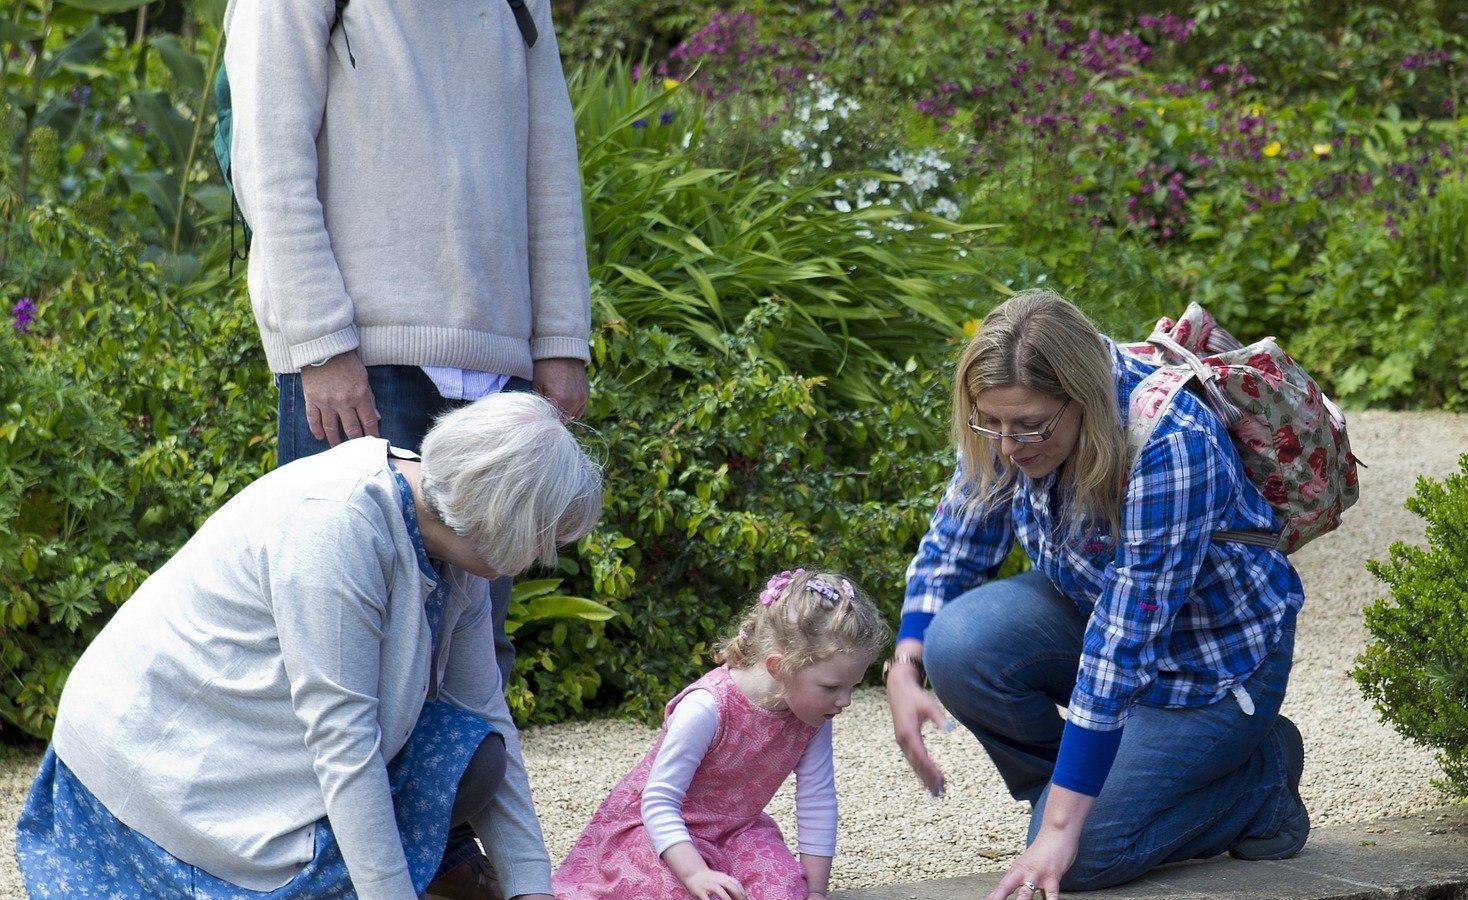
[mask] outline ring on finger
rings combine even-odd
[[[1037,885],[1032,881],[1027,880],[1022,883],[1021,887],[1028,890],[1033,894],[1037,891]]]

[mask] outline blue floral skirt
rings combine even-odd
[[[254,891],[229,883],[174,857],[146,837],[118,821],[48,748],[17,825],[15,852],[31,898],[103,898],[107,900],[337,900],[357,897],[329,822],[324,818],[316,824],[315,855],[288,884],[269,892]],[[444,852],[452,806],[459,781],[478,746],[493,729],[483,718],[443,702],[426,704],[406,744],[388,767],[397,821],[415,890],[422,893],[437,871]]]

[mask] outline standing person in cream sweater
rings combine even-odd
[[[550,399],[567,419],[579,416],[587,403],[590,311],[580,185],[572,114],[547,0],[448,0],[426,5],[372,0],[229,0],[225,61],[233,103],[232,179],[243,216],[254,234],[247,274],[251,302],[277,388],[280,465],[358,436],[381,436],[397,447],[416,450],[435,415],[500,390],[533,390]],[[460,830],[451,841],[435,892],[450,900],[493,898],[489,872],[467,832]],[[502,627],[511,584],[503,577],[492,584],[498,664],[505,681],[514,653]]]

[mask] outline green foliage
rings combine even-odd
[[[1402,734],[1420,745],[1436,748],[1445,777],[1437,785],[1452,798],[1468,798],[1468,453],[1459,459],[1460,471],[1439,482],[1420,478],[1414,495],[1405,506],[1427,521],[1427,548],[1396,542],[1391,548],[1389,562],[1370,561],[1369,569],[1390,587],[1392,597],[1379,599],[1365,611],[1366,626],[1372,637],[1352,674],[1380,714]]]
[[[698,103],[672,108],[673,91],[631,82],[625,73],[600,68],[573,77],[589,228],[594,302],[600,318],[694,336],[716,352],[728,352],[727,335],[758,304],[771,298],[789,307],[789,325],[766,351],[774,366],[824,379],[842,405],[873,401],[881,374],[907,358],[922,358],[962,333],[953,314],[973,299],[982,280],[981,247],[974,238],[985,226],[963,226],[888,206],[841,210],[830,204],[829,180],[806,187],[698,164],[699,142],[706,131]]]
[[[588,419],[600,433],[592,445],[605,455],[609,491],[602,523],[578,548],[584,572],[570,583],[618,611],[602,632],[569,629],[561,638],[521,644],[519,669],[528,680],[536,703],[528,718],[540,721],[586,702],[585,684],[603,685],[596,704],[652,719],[667,698],[710,663],[707,650],[734,623],[768,575],[799,562],[848,570],[895,619],[903,568],[952,462],[941,437],[947,387],[941,371],[916,367],[889,371],[878,380],[879,403],[832,412],[832,395],[819,378],[790,374],[768,350],[795,314],[790,304],[770,299],[754,308],[727,338],[728,353],[715,353],[694,336],[614,320],[602,323],[595,340],[596,370]]]
[[[0,397],[6,398],[0,419],[0,519],[8,525],[0,534],[0,664],[7,675],[0,687],[0,717],[35,735],[46,735],[70,663],[98,629],[99,613],[126,598],[143,576],[134,560],[113,558],[112,548],[129,536],[132,526],[127,487],[131,455],[137,443],[107,399],[74,382],[67,371],[27,360],[20,333],[0,328]]]
[[[684,3],[671,0],[589,0],[578,11],[573,22],[559,34],[562,56],[570,62],[585,64],[603,63],[614,59],[631,63],[640,59],[661,58],[689,32],[702,21],[713,7],[706,3]]]
[[[1338,399],[1351,404],[1468,409],[1468,237],[1468,120],[1461,118],[1468,8],[1458,0],[1333,4],[1318,0],[1189,0],[1169,19],[1141,0],[944,0],[934,3],[749,1],[729,7],[644,0],[591,0],[563,37],[582,159],[596,322],[591,421],[608,473],[607,518],[549,577],[522,580],[511,613],[520,658],[508,694],[518,717],[542,722],[609,708],[647,716],[708,661],[707,650],[770,573],[799,562],[847,569],[895,616],[902,572],[952,460],[944,432],[948,367],[971,324],[1012,288],[1051,285],[1077,299],[1108,332],[1134,337],[1196,298],[1242,335],[1276,333]],[[119,602],[235,490],[271,466],[274,428],[269,379],[242,284],[228,275],[228,198],[204,149],[211,123],[209,85],[218,62],[222,1],[18,0],[0,21],[0,300],[13,316],[0,341],[0,673],[0,721],[42,736],[71,660]]]
[[[0,119],[15,136],[17,155],[11,176],[0,190],[0,215],[7,233],[0,268],[9,269],[10,238],[17,233],[21,210],[38,200],[90,206],[99,228],[117,222],[142,240],[166,277],[177,284],[187,284],[199,271],[198,252],[218,235],[210,229],[229,213],[228,195],[214,177],[205,147],[212,122],[210,82],[221,57],[220,25],[224,3],[210,0],[192,5],[182,33],[154,33],[141,43],[130,43],[126,32],[93,15],[118,13],[144,5],[136,0],[19,0],[0,39]]]
[[[166,282],[154,263],[138,261],[143,248],[97,232],[64,207],[36,206],[27,215],[25,232],[15,236],[11,263],[32,281],[4,293],[6,309],[18,302],[18,290],[30,290],[36,313],[23,330],[7,326],[0,342],[0,396],[6,399],[0,427],[0,629],[0,718],[31,735],[46,737],[66,673],[77,655],[120,603],[229,496],[265,471],[273,460],[273,419],[266,371],[247,304],[224,288],[223,253],[205,258],[206,277],[180,290]]]

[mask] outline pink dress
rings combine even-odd
[[[750,900],[804,900],[806,893],[804,870],[791,853],[775,821],[763,811],[781,785],[789,777],[818,729],[800,722],[789,710],[773,711],[758,707],[736,687],[726,666],[711,671],[674,697],[665,707],[665,719],[688,692],[703,688],[713,695],[720,719],[717,731],[686,792],[681,813],[695,846],[711,868],[728,873],[742,884]],[[657,854],[641,820],[641,794],[665,735],[664,731],[640,762],[619,782],[594,815],[552,880],[557,900],[686,900],[692,896]]]

